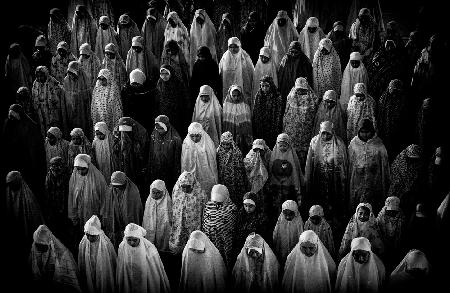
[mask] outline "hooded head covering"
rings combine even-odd
[[[311,61],[314,59],[314,55],[318,48],[320,40],[326,37],[322,30],[319,26],[319,20],[315,17],[310,17],[306,22],[303,28],[300,33],[299,40],[301,44],[302,50],[305,54]],[[311,28],[317,28],[313,34],[308,31],[309,26]]]
[[[136,68],[130,74],[130,83],[134,83],[135,82],[141,85],[143,85],[146,79],[146,77],[144,73],[140,69]]]

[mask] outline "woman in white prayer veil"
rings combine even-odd
[[[268,75],[272,77],[274,85],[278,87],[277,69],[277,65],[276,65],[273,57],[272,56],[272,50],[268,47],[265,46],[260,49],[259,58],[255,66],[253,77],[253,81],[252,104],[252,110],[254,103],[255,97],[257,93],[260,88],[260,81],[263,76]]]
[[[182,254],[182,263],[181,274],[178,292],[183,293],[222,293],[227,292],[227,272],[225,264],[219,251],[204,233],[198,230],[192,232]]]
[[[223,110],[212,88],[208,85],[204,85],[200,87],[198,96],[195,105],[193,113],[192,122],[197,122],[201,124],[204,130],[210,137],[214,143],[216,149],[219,145],[220,139],[222,132],[222,116]]]
[[[106,293],[115,292],[116,271],[117,255],[111,242],[101,228],[101,224],[99,219],[95,214],[84,224],[84,230],[85,234],[82,239],[79,245],[78,256],[78,266],[80,274],[80,281],[85,292],[93,293],[97,292],[102,293]]]
[[[300,235],[298,244],[294,248],[288,256],[286,262],[284,275],[282,281],[283,292],[290,293],[298,292],[319,293],[332,292],[336,273],[336,265],[328,251],[315,232],[311,230],[307,230]]]
[[[385,278],[385,267],[379,258],[371,250],[371,245],[368,239],[364,237],[353,238],[351,245],[351,250],[341,261],[339,265],[335,288],[335,292],[342,293],[372,292],[375,293],[381,291]]]
[[[190,66],[191,74],[195,62],[197,57],[197,49],[202,46],[207,46],[210,50],[211,55],[213,60],[217,61],[216,46],[216,30],[210,18],[204,9],[196,9],[194,17],[191,25],[190,34]]]
[[[162,262],[155,246],[145,238],[146,230],[137,224],[131,223],[126,226],[124,233],[124,237],[119,247],[118,254],[117,274],[116,276],[118,293],[132,293],[136,292],[143,293],[147,292],[158,293],[170,293],[170,285]]]
[[[343,73],[341,87],[341,93],[339,99],[341,105],[343,110],[346,111],[350,98],[353,95],[354,87],[357,83],[363,83],[368,85],[368,74],[363,62],[362,63],[362,58],[363,58],[359,52],[353,52],[350,54],[350,58]]]
[[[190,53],[189,55],[190,42],[189,33],[176,11],[171,11],[167,16],[167,22],[164,33],[164,47],[168,41],[172,40],[176,41],[185,58],[186,63],[190,65]],[[162,56],[157,56],[160,57]]]
[[[301,44],[302,50],[305,55],[309,58],[311,62],[313,62],[315,53],[319,47],[319,43],[321,39],[325,38],[325,34],[319,26],[319,20],[315,17],[310,17],[306,22],[305,26],[304,26],[299,35],[299,39],[298,39]]]
[[[204,130],[201,124],[197,122],[192,122],[188,129],[188,134],[183,142],[181,160],[181,171],[193,172],[206,194],[209,194],[213,186],[218,183],[218,176],[216,156],[216,149],[212,140]]]
[[[237,85],[241,86],[244,102],[250,106],[252,98],[253,77],[254,71],[254,66],[250,57],[246,51],[242,48],[240,40],[236,37],[233,37],[228,40],[228,50],[223,55],[219,63],[219,73],[222,79],[223,87],[223,97],[225,98],[231,85]]]
[[[252,292],[271,293],[278,292],[279,288],[279,264],[275,255],[269,246],[261,236],[252,232],[246,239],[246,241],[237,259],[232,272],[234,283],[234,289],[238,292],[244,292],[248,293]]]
[[[108,128],[107,124],[101,121],[96,123],[94,127],[95,135],[94,139],[92,143],[92,159],[93,163],[99,170],[103,174],[107,184],[109,184],[112,173],[117,169],[118,165],[113,154],[113,135]]]

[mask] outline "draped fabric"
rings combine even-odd
[[[284,267],[285,262],[287,257],[297,244],[299,238],[303,231],[303,221],[300,214],[298,210],[298,206],[293,200],[288,200],[283,203],[280,214],[273,232],[273,243],[274,251],[281,265]],[[283,213],[283,210],[289,210],[295,213],[294,219],[287,221]]]
[[[155,84],[159,77],[158,70],[159,66],[155,57],[152,52],[148,51],[144,46],[142,37],[138,36],[133,38],[132,42],[130,45],[129,49],[126,54],[126,68],[128,76],[135,69],[140,69],[144,73],[146,78],[153,84]],[[139,53],[132,47],[138,47],[142,49]]]
[[[128,77],[126,69],[125,64],[119,54],[117,46],[114,45],[110,43],[110,44],[106,45],[115,53],[115,59],[111,59],[106,55],[104,56],[101,67],[103,69],[108,69],[112,74],[114,81],[120,89],[121,88],[127,83],[128,79]]]
[[[51,159],[58,156],[61,157],[62,161],[66,166],[68,162],[68,150],[69,142],[62,138],[62,133],[60,129],[56,127],[51,127],[47,133],[51,133],[56,139],[55,145],[51,145],[47,136],[45,139],[45,147],[46,157],[47,169],[49,168],[50,162]]]
[[[67,162],[69,167],[69,171],[73,170],[74,165],[74,161],[75,157],[79,154],[86,154],[91,155],[91,153],[92,149],[91,144],[84,134],[80,128],[76,128],[70,133],[71,137],[78,136],[82,137],[81,138],[81,143],[80,145],[76,145],[72,139],[69,143],[68,152],[68,160]]]
[[[261,155],[260,151],[254,151],[254,149],[250,150],[248,154],[244,157],[244,164],[251,189],[252,192],[257,193],[262,190],[266,183],[268,179],[269,175],[268,168],[271,155],[271,151],[267,145],[265,145],[264,153],[265,157]]]
[[[172,201],[171,197],[165,185],[164,181],[160,180],[154,180],[150,187],[150,193],[145,204],[145,209],[142,222],[142,226],[147,232],[145,237],[160,251],[169,252],[169,239],[173,220]],[[152,191],[155,189],[163,193],[162,197],[158,199],[152,198]]]
[[[83,69],[79,67],[78,61],[69,65],[69,69],[71,69],[73,65],[74,71],[78,77],[74,78],[68,74],[64,79],[65,100],[66,106],[67,131],[74,128],[82,128],[86,133],[89,138],[92,138],[92,127],[93,127],[91,119],[90,110],[92,98],[92,93],[89,81]]]
[[[361,99],[355,95],[351,96],[348,104],[347,111],[347,138],[350,142],[358,133],[358,126],[363,119],[370,119],[373,123],[375,129],[377,129],[376,110],[376,103],[374,99],[365,91],[365,86],[360,83],[355,85],[355,94],[358,88],[362,88],[361,90],[365,97]]]
[[[306,56],[306,55],[301,52],[297,55],[292,54],[287,52],[282,59],[279,65],[278,75],[277,75],[279,82],[279,90],[283,99],[288,96],[292,88],[295,84],[296,79],[301,77],[306,79],[308,84],[313,86],[313,77],[312,64]],[[299,42],[298,41],[290,43],[290,49],[297,48],[299,51]],[[286,107],[286,102],[283,103],[283,109],[287,108]]]
[[[267,5],[265,0],[253,0],[249,1],[245,1],[241,10],[241,15],[248,14],[241,18],[241,22],[244,22],[241,27],[240,36],[243,48],[247,51],[254,65],[257,63],[259,58],[259,51],[264,45],[264,39],[266,32],[266,26],[264,23],[267,19],[266,15],[265,17],[258,16],[258,12],[265,14],[264,12],[258,11],[254,11],[256,10],[267,9]],[[277,65],[276,66],[274,62],[275,70]],[[252,11],[247,11],[250,9]],[[253,3],[258,2],[260,3]]]
[[[183,52],[180,47],[175,40],[171,40],[167,43],[165,43],[164,49],[161,56],[161,65],[169,65],[172,67],[171,74],[177,76],[184,84],[186,88],[189,86],[190,74],[190,70],[188,61],[186,60]],[[174,54],[172,52],[178,50],[177,54],[171,55],[168,54],[168,50],[172,51],[170,54]]]
[[[161,14],[156,10],[156,18],[155,23],[151,21],[147,10],[147,16],[142,27],[141,34],[144,39],[144,46],[146,50],[153,53],[155,57],[158,65],[160,63],[160,59],[163,52],[163,48],[165,41],[164,42],[165,34],[165,30],[167,22]]]
[[[271,149],[275,144],[276,136],[282,131],[283,99],[279,92],[273,79],[268,75],[264,75],[258,80],[256,94],[254,97],[253,111],[252,116],[253,136],[256,138],[263,138]],[[269,83],[270,88],[267,93],[261,90],[260,83]],[[255,76],[256,74],[256,68],[255,70]]]
[[[47,288],[52,288],[57,292],[73,292],[82,293],[78,278],[78,272],[76,262],[72,254],[52,233],[45,225],[40,225],[34,233],[33,236],[34,241],[29,256],[32,278],[36,285],[39,285],[35,289],[39,290],[43,283],[47,283]],[[42,244],[48,246],[48,250],[45,252],[41,252],[37,249],[36,244]]]
[[[213,141],[216,148],[219,146],[219,142],[222,131],[222,107],[219,102],[212,88],[208,85],[201,86],[196,100],[193,114],[192,118],[192,122],[197,122],[201,124],[204,130],[210,137]],[[210,99],[206,103],[200,99],[202,95],[208,95]]]
[[[116,174],[119,172],[114,172],[111,179],[112,182],[115,175],[121,177],[125,176],[123,182],[125,186],[123,189],[118,188],[111,184],[106,188],[103,203],[100,212],[104,226],[105,233],[111,241],[116,249],[117,248],[123,236],[123,232],[126,226],[130,223],[135,223],[140,224],[142,220],[143,210],[142,204],[138,187],[123,173],[120,175]]]
[[[334,238],[333,235],[333,231],[330,225],[327,221],[324,216],[323,209],[320,205],[312,205],[309,211],[309,216],[308,220],[304,223],[304,230],[311,230],[315,232],[324,246],[332,257],[335,257],[337,252],[335,248]],[[319,224],[315,224],[310,218],[314,216],[318,216],[321,218]]]
[[[120,293],[146,292],[165,293],[170,293],[170,286],[163,264],[156,248],[151,242],[144,238],[146,232],[143,228],[133,223],[130,223],[124,233],[125,236],[120,244],[118,252],[118,258],[116,279],[117,283],[117,291]],[[133,247],[128,244],[126,238],[131,236],[139,239],[139,243],[137,247]]]
[[[189,52],[190,48],[190,40],[189,33],[176,11],[171,11],[167,16],[167,22],[164,33],[164,44],[167,44],[168,41],[172,40],[176,41],[180,49],[184,56],[186,62],[190,65],[190,56]],[[168,20],[172,19],[176,26],[172,27]]]
[[[97,1],[92,1],[93,3],[93,9],[92,13],[94,18],[97,19],[101,18],[101,16],[108,16],[110,20],[111,24],[112,24],[116,23],[116,19],[114,14],[114,10],[112,6],[111,0],[95,0]]]
[[[61,10],[57,8],[50,9],[50,18],[47,27],[47,38],[49,45],[50,52],[56,52],[57,46],[61,41],[65,41],[67,44],[71,44],[71,29],[68,24],[66,19],[65,19]]]
[[[87,292],[92,293],[98,292],[105,293],[115,292],[116,284],[116,270],[117,256],[113,246],[110,240],[101,229],[100,221],[96,215],[93,215],[86,223],[84,227],[85,233],[98,236],[98,239],[94,242],[92,242],[84,235],[79,245],[78,252],[78,265],[81,283],[83,287]]]
[[[341,64],[341,71],[344,72],[350,58],[350,54],[352,53],[352,41],[346,33],[345,30],[345,24],[341,21],[337,21],[333,23],[333,27],[326,36],[333,42],[333,46],[336,50],[339,56]],[[342,30],[336,27],[340,25],[342,26]]]
[[[342,257],[350,251],[351,252],[351,245],[354,239],[360,237],[365,237],[369,241],[372,248],[373,252],[380,256],[384,254],[384,245],[381,233],[378,224],[374,215],[372,211],[372,206],[368,203],[360,203],[356,209],[355,214],[353,215],[348,223],[344,233],[339,251],[340,256]],[[358,212],[361,207],[369,208],[369,218],[366,222],[362,222],[358,217]]]
[[[212,292],[223,293],[227,292],[227,270],[220,252],[207,236],[203,232],[196,230],[191,233],[186,245],[183,250],[182,255],[182,262],[180,282],[178,287],[179,292],[192,293],[207,293]]]
[[[348,147],[349,169],[348,173],[349,179],[349,194],[350,192],[349,209],[351,210],[355,208],[359,202],[367,202],[371,203],[375,211],[381,209],[383,200],[387,195],[390,182],[390,172],[387,152],[380,138],[376,135],[365,143],[357,136],[352,139]]]
[[[128,14],[122,14],[119,18],[116,29],[118,36],[119,44],[119,51],[122,58],[126,58],[128,52],[132,45],[132,41],[133,37],[142,35],[133,19],[132,20]],[[160,58],[155,58],[158,59]]]
[[[51,62],[51,66],[50,70],[51,74],[59,83],[63,84],[64,82],[65,76],[66,76],[69,63],[76,60],[75,56],[70,52],[67,52],[67,55],[63,57],[56,51],[52,52],[55,54],[52,58]]]
[[[15,43],[10,46],[8,55],[6,59],[5,68],[5,82],[9,85],[10,95],[15,94],[20,87],[26,87],[30,90],[32,83],[31,74],[31,68],[29,63],[26,57],[22,52],[19,43]]]
[[[239,37],[239,32],[235,29],[236,25],[235,25],[231,14],[227,12],[222,14],[219,26],[217,32],[216,42],[217,52],[218,59],[222,57],[228,50],[228,40],[233,37]]]
[[[112,173],[117,169],[117,163],[113,155],[113,135],[105,122],[97,122],[94,127],[94,131],[98,131],[105,136],[103,140],[99,139],[99,138],[96,134],[92,143],[92,147],[93,163],[99,170],[103,174],[106,181],[109,185]]]
[[[346,23],[350,23],[353,21],[352,26],[351,24],[349,35],[353,42],[353,46],[358,48],[360,53],[364,56],[364,61],[367,65],[368,58],[374,53],[373,51],[377,36],[377,25],[372,17],[368,11],[369,21],[368,26],[363,26],[360,21],[358,17],[351,19]],[[358,16],[362,16],[362,11],[364,11],[364,7],[360,11]],[[357,1],[352,1],[355,3]]]
[[[31,189],[30,189],[19,171],[10,171],[6,177],[6,190],[5,194],[6,202],[6,211],[5,218],[8,224],[8,229],[11,233],[10,236],[13,237],[23,244],[18,245],[18,247],[30,247],[28,246],[32,241],[32,237],[33,233],[38,226],[44,222],[40,206],[36,198]]]
[[[282,281],[282,287],[284,292],[318,292],[333,292],[334,281],[336,273],[336,265],[330,254],[315,232],[310,230],[306,230],[299,236],[299,241],[289,254],[287,258]],[[312,256],[308,256],[303,253],[301,249],[301,245],[306,242],[316,245],[316,251]]]
[[[102,204],[105,198],[106,188],[106,182],[103,175],[89,160],[88,162],[88,173],[84,176],[79,173],[74,167],[69,183],[68,210],[68,217],[74,224],[76,230],[77,228],[76,235],[82,233],[83,224],[93,215],[99,215],[101,210]],[[83,156],[90,157],[87,155],[81,155]]]
[[[113,22],[111,22],[109,17],[105,15],[102,15],[99,20],[99,28],[98,28],[96,36],[95,47],[95,52],[97,56],[100,60],[104,60],[104,54],[106,44],[113,43],[116,47],[120,46],[118,44],[118,35],[113,26]],[[103,29],[100,25],[101,24],[106,24],[109,26],[105,29]]]
[[[340,261],[336,281],[335,292],[341,293],[346,292],[374,292],[372,293],[380,292],[384,284],[385,276],[385,268],[382,262],[375,253],[371,251],[371,244],[365,237],[354,238],[351,244],[351,251]],[[355,261],[353,257],[353,250],[363,250],[369,252],[370,254],[368,262],[361,264]]]
[[[252,104],[252,110],[255,103],[256,96],[260,88],[260,83],[262,78],[266,76],[266,75],[271,77],[275,88],[277,88],[278,84],[277,71],[278,67],[275,63],[272,57],[272,53],[270,48],[266,47],[262,47],[259,53],[259,56],[263,56],[269,58],[269,60],[267,63],[263,63],[260,57],[256,60],[258,60],[255,66],[255,69],[253,75],[253,81]]]
[[[160,78],[157,83],[157,88],[161,94],[159,103],[160,107],[160,114],[165,115],[170,119],[172,125],[179,131],[181,135],[185,133],[186,123],[188,120],[188,116],[189,114],[184,111],[184,107],[189,104],[188,99],[187,89],[184,83],[175,73],[172,66],[168,65],[163,65],[162,68],[164,68],[170,72],[170,77],[168,81],[164,81]]]
[[[99,72],[101,68],[101,64],[100,60],[94,53],[91,49],[89,44],[85,43],[80,48],[80,52],[89,56],[87,59],[82,56],[79,57],[78,61],[80,64],[80,68],[82,68],[88,79],[90,88],[93,90],[95,87],[98,75]]]
[[[64,133],[68,130],[66,116],[67,118],[65,101],[64,97],[65,93],[63,86],[53,77],[49,75],[47,68],[39,66],[37,70],[45,74],[46,77],[44,82],[40,82],[36,79],[33,83],[32,94],[34,109],[38,117],[38,122],[41,128],[42,137],[45,137],[48,129],[52,126],[58,126]]]
[[[201,216],[203,212],[203,207],[207,200],[206,192],[201,188],[200,184],[193,173],[184,171],[179,177],[178,180],[173,189],[172,197],[173,207],[173,221],[170,233],[169,243],[169,247],[172,252],[176,254],[180,254],[188,241],[190,233],[201,228],[202,220]],[[183,185],[187,185],[193,188],[190,192],[185,192],[181,186]]]
[[[347,131],[345,121],[345,110],[341,109],[340,100],[337,95],[333,90],[325,91],[323,98],[318,107],[315,117],[314,122],[314,126],[313,135],[319,134],[320,130],[320,126],[322,122],[327,121],[331,122],[333,125],[333,130],[336,136],[340,138],[345,144],[347,141]],[[326,100],[332,100],[334,105],[330,107]]]
[[[272,22],[267,31],[264,40],[264,46],[269,47],[272,51],[272,56],[276,65],[279,66],[282,59],[288,51],[289,44],[293,41],[299,38],[297,31],[288,15],[286,11],[279,11],[276,18]],[[279,26],[278,21],[280,19],[285,19],[286,24],[282,27]]]
[[[311,17],[306,21],[305,25],[300,32],[298,40],[301,44],[302,52],[308,57],[311,62],[313,62],[316,52],[319,47],[319,43],[325,36],[323,30],[319,26],[319,21],[316,17]],[[315,32],[311,34],[308,30],[308,27],[315,27],[317,28]]]
[[[338,137],[334,133],[331,127],[329,127],[330,123],[324,122],[318,135],[312,138],[308,152],[305,170],[305,180],[307,193],[306,200],[302,197],[302,201],[307,202],[308,206],[314,204],[320,205],[324,208],[329,219],[338,223],[343,220],[341,215],[345,209],[345,200],[348,190],[348,179],[347,175],[348,165],[347,151],[345,143]],[[325,141],[322,137],[325,131],[332,135],[331,140]]]
[[[190,30],[190,54],[189,58],[190,62],[190,72],[194,71],[193,70],[194,64],[196,60],[197,50],[199,47],[204,46],[210,48],[210,52],[213,60],[217,62],[216,43],[216,30],[213,23],[204,9],[197,9],[193,18]],[[202,18],[204,22],[201,26],[197,21],[198,18]]]
[[[221,141],[217,151],[218,182],[228,187],[230,198],[236,205],[240,204],[243,195],[247,190],[247,180],[242,154],[234,141],[230,132],[224,132],[221,137]]]
[[[363,83],[368,86],[369,79],[366,67],[362,61],[362,57],[358,52],[354,52],[350,54],[350,59],[347,64],[343,73],[341,86],[341,90],[339,100],[341,106],[344,111],[347,109],[347,106],[351,96],[353,95],[354,87],[357,83]],[[356,68],[351,67],[351,60],[360,61],[360,65]]]
[[[332,44],[331,40],[327,39],[324,39],[320,41],[318,48],[314,54],[313,65],[312,64],[313,69],[314,89],[316,93],[321,98],[327,90],[333,89],[336,93],[341,93],[341,83],[342,77],[340,60],[338,55]],[[322,48],[326,48],[329,53],[326,55],[322,53]]]
[[[251,233],[247,238],[238,256],[235,264],[233,268],[232,275],[236,292],[253,292],[274,293],[279,291],[279,264],[275,255],[272,250],[263,238],[259,234]],[[249,251],[258,249],[263,252],[256,258],[249,255]]]
[[[292,89],[287,97],[287,104],[283,119],[283,131],[288,134],[292,142],[292,146],[297,153],[303,152],[305,157],[313,134],[314,120],[317,108],[317,96],[310,88],[307,93],[308,94],[302,95],[298,92],[300,85],[295,85]],[[303,79],[304,87],[306,87],[306,83]],[[302,158],[303,161],[306,158]]]
[[[181,171],[187,171],[193,173],[200,184],[205,193],[209,194],[213,185],[217,184],[218,180],[218,176],[216,156],[216,149],[213,142],[207,133],[202,128],[198,122],[193,122],[188,129],[188,133],[183,142],[181,160]],[[190,134],[200,134],[201,138],[199,142],[194,142],[190,136]]]
[[[222,78],[223,90],[223,97],[226,97],[230,86],[235,85],[240,86],[242,90],[241,93],[243,96],[244,100],[247,105],[251,105],[254,67],[249,55],[244,49],[242,49],[240,41],[235,37],[233,37],[228,40],[228,45],[234,44],[238,46],[239,50],[235,55],[229,49],[224,53],[219,64],[219,72]]]
[[[227,131],[231,132],[235,141],[241,152],[245,153],[249,150],[253,140],[251,120],[251,110],[249,105],[246,101],[242,89],[238,86],[232,85],[229,89],[223,104],[223,112],[222,131],[226,132]],[[239,97],[236,99],[231,95],[236,89],[239,93]]]
[[[73,15],[72,23],[71,30],[72,28],[71,35],[71,43],[70,47],[72,52],[75,56],[79,56],[78,50],[82,44],[87,43],[93,48],[95,48],[95,44],[97,32],[97,26],[95,21],[90,14],[85,8],[84,12],[84,16],[82,18],[75,13]],[[76,10],[80,10],[78,5]]]
[[[233,265],[234,260],[233,255],[233,243],[234,233],[237,215],[237,207],[231,200],[228,193],[223,192],[222,196],[224,196],[224,200],[220,202],[214,201],[213,196],[211,196],[211,200],[206,203],[203,212],[202,230],[205,234],[218,249],[224,260],[226,266],[229,270]]]
[[[105,87],[100,80],[97,81],[92,94],[92,100],[90,112],[91,112],[91,117],[94,124],[98,122],[104,122],[107,124],[107,128],[112,130],[117,124],[119,120],[123,115],[123,108],[122,106],[120,89],[113,79],[112,73],[107,69],[101,69],[98,75],[99,77],[103,77],[107,80],[107,84]]]

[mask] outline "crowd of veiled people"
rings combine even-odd
[[[347,30],[343,21],[336,21],[328,34],[324,33],[317,18],[310,15],[303,28],[294,25],[286,11],[279,11],[266,31],[257,12],[252,12],[239,32],[226,12],[216,26],[203,8],[195,11],[191,24],[184,23],[175,11],[159,11],[151,0],[141,30],[127,13],[114,22],[109,1],[98,1],[103,4],[97,20],[89,6],[74,6],[69,23],[60,8],[50,10],[47,35],[38,36],[31,60],[24,56],[18,43],[11,44],[5,67],[9,94],[14,97],[1,135],[5,150],[1,171],[6,177],[6,235],[15,241],[15,266],[25,282],[39,292],[280,292],[423,292],[437,283],[448,268],[448,216],[450,157],[442,132],[435,136],[443,98],[431,90],[442,78],[446,40],[437,33],[426,41],[420,31],[413,31],[405,44],[396,21],[389,22],[382,33],[368,8],[362,8]]]

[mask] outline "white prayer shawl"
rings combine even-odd
[[[351,250],[340,262],[336,281],[335,292],[342,293],[347,292],[376,293],[381,290],[385,277],[385,267],[381,261],[371,250],[370,241],[363,237],[353,238],[351,245]],[[370,252],[370,257],[368,262],[363,264],[357,263],[352,256],[353,250],[364,250]]]
[[[254,105],[254,100],[257,93],[260,88],[260,80],[263,76],[267,75],[271,76],[276,87],[278,87],[277,67],[271,53],[271,49],[267,47],[263,47],[260,51],[260,56],[262,55],[267,57],[271,59],[266,63],[262,63],[261,58],[259,58],[255,67],[253,78],[252,105]]]
[[[117,278],[117,287],[119,293],[139,293],[143,292],[162,293],[170,293],[170,285],[162,262],[156,248],[151,242],[144,238],[146,234],[145,229],[133,223],[129,223],[124,232],[125,236],[119,246],[118,253]],[[130,236],[139,238],[139,246],[133,247],[128,244],[126,238]]]
[[[100,27],[97,29],[97,33],[95,45],[95,53],[99,60],[103,60],[105,47],[107,44],[112,43],[117,47],[119,47],[117,41],[118,36],[116,32],[112,26],[109,26],[108,29],[104,30]]]
[[[317,50],[319,46],[319,43],[321,39],[325,38],[325,35],[321,28],[320,28],[317,23],[317,29],[315,33],[311,34],[308,30],[308,26],[312,26],[311,25],[310,17],[303,28],[300,33],[298,40],[300,42],[303,53],[308,57],[311,62],[314,60],[314,55]]]
[[[282,281],[283,292],[290,293],[298,292],[311,293],[319,293],[332,292],[334,285],[334,277],[336,273],[336,266],[330,254],[320,240],[316,233],[311,230],[307,230],[302,233],[298,243],[288,256],[286,262],[284,275]],[[313,256],[309,257],[304,254],[300,248],[301,244],[307,241],[317,245],[317,251]]]
[[[207,194],[209,194],[213,186],[218,183],[218,175],[216,157],[216,149],[214,143],[207,133],[203,129],[199,123],[194,122],[189,126],[188,133],[182,144],[181,167],[181,172],[186,171],[194,173],[202,188]],[[201,140],[195,144],[189,134],[196,133],[201,134]]]
[[[99,171],[101,171],[104,177],[108,184],[110,183],[110,179],[112,174],[115,170],[116,166],[113,164],[112,135],[107,126],[105,122],[99,122],[95,124],[94,130],[98,130],[105,135],[105,139],[101,140],[95,135],[92,145],[92,150],[95,155],[95,160],[98,167]]]
[[[171,40],[173,40],[177,42],[180,49],[183,53],[187,64],[190,64],[190,52],[189,54],[190,46],[190,40],[188,31],[180,18],[176,12],[172,10],[167,16],[167,24],[164,33],[164,44]],[[175,28],[172,27],[169,22],[169,19],[173,19],[176,24]],[[158,56],[159,58],[162,56]]]
[[[100,227],[100,222],[97,216],[93,215],[90,220],[87,221],[85,227],[85,232],[94,235],[98,235],[99,239],[93,243],[89,241],[86,235],[84,235],[79,245],[78,258],[78,265],[80,274],[80,278],[84,281],[85,287],[89,293],[94,293],[99,292],[103,293],[116,292],[116,271],[117,255],[111,242]],[[93,220],[98,223],[96,227],[86,227],[89,226],[95,226],[89,224]],[[95,229],[95,232],[90,231]]]
[[[197,55],[197,51],[199,47],[203,46],[207,46],[210,50],[213,59],[217,62],[216,43],[216,30],[213,23],[204,9],[197,9],[191,25],[190,34],[190,70],[191,74],[195,63]],[[201,17],[205,20],[202,26],[196,21],[197,17]]]
[[[178,292],[189,293],[213,293],[211,292],[223,293],[227,292],[227,272],[225,264],[219,251],[204,233],[198,230],[192,232],[182,254],[182,263],[181,274]],[[198,250],[194,252],[192,249]]]
[[[147,239],[154,244],[158,251],[169,251],[169,241],[172,222],[172,200],[166,188],[164,181],[160,180],[155,180],[150,187],[150,193],[146,201],[143,219],[143,228],[147,231],[146,238]],[[152,199],[152,190],[156,188],[158,190],[163,192],[165,194],[159,199]]]
[[[343,110],[346,111],[350,98],[353,94],[354,87],[357,83],[361,83],[368,84],[368,76],[367,71],[361,59],[359,68],[353,68],[350,63],[351,57],[344,71],[342,79],[341,88],[341,93],[339,99],[340,104]]]
[[[245,102],[250,105],[249,101],[252,101],[252,93],[253,81],[254,67],[250,57],[246,51],[242,49],[241,44],[238,38],[234,37],[228,40],[228,45],[234,44],[239,47],[239,52],[233,55],[228,49],[223,55],[219,64],[219,73],[221,76],[223,84],[223,97],[226,97],[229,89],[231,85],[239,85],[243,89],[242,93],[244,97]]]

